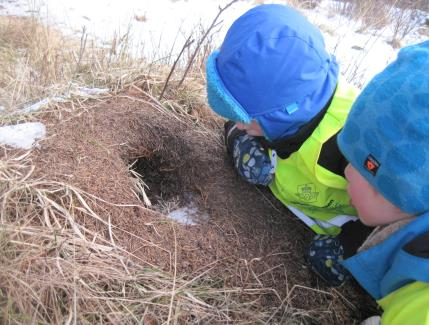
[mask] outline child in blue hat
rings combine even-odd
[[[334,56],[327,53],[320,31],[292,7],[281,5],[260,5],[250,10],[236,20],[228,31],[220,49],[209,56],[206,66],[208,101],[214,111],[229,120],[225,126],[225,138],[228,151],[232,156],[237,173],[250,183],[269,186],[273,194],[297,216],[319,235],[314,238],[313,246],[318,248],[311,258],[315,271],[332,285],[340,285],[348,274],[339,263],[345,256],[351,255],[368,234],[368,229],[357,221],[356,211],[350,204],[346,190],[347,182],[344,177],[344,169],[347,162],[337,147],[336,136],[344,124],[357,91],[339,76],[339,68]],[[329,255],[325,251],[335,252]]]
[[[359,249],[359,253],[345,260],[343,264],[357,280],[377,301],[384,311],[381,320],[381,324],[429,324],[429,124],[429,41],[401,49],[396,60],[383,71],[372,79],[355,102],[345,125],[338,137],[339,147],[350,163],[346,168],[345,175],[349,182],[348,192],[361,220],[365,224],[377,227]]]

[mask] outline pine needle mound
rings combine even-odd
[[[41,323],[91,323],[131,324],[152,321],[154,325],[169,322],[182,324],[242,322],[246,323],[335,322],[360,316],[361,310],[344,297],[356,288],[345,288],[343,293],[321,288],[305,266],[304,251],[311,234],[262,188],[256,188],[240,180],[235,174],[223,147],[219,121],[215,116],[200,124],[196,115],[210,114],[204,106],[193,106],[198,114],[178,113],[166,108],[145,91],[142,83],[136,83],[122,93],[87,102],[77,108],[67,103],[59,109],[41,116],[48,129],[48,137],[39,143],[39,148],[24,153],[4,148],[1,172],[2,204],[0,289],[1,319],[6,322],[24,324],[36,320]],[[167,213],[188,204],[191,199],[208,218],[200,220],[193,226],[179,224],[168,218]],[[142,165],[139,170],[131,169],[136,160]],[[355,298],[363,303],[366,297]]]

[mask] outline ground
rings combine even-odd
[[[38,176],[71,184],[101,199],[93,209],[103,218],[112,222],[116,243],[129,250],[140,262],[191,278],[202,274],[224,286],[251,288],[266,288],[265,293],[255,297],[263,308],[279,308],[283,320],[299,320],[303,323],[328,324],[355,323],[377,312],[374,305],[355,282],[336,289],[328,289],[308,270],[304,257],[306,248],[313,234],[274,199],[267,189],[253,186],[242,181],[235,173],[223,147],[221,120],[214,117],[201,123],[199,116],[210,113],[206,107],[200,107],[198,111],[182,117],[162,107],[145,93],[135,88],[116,95],[83,103],[79,109],[70,108],[45,114],[42,119],[47,126],[48,136],[32,154]],[[207,220],[201,219],[198,225],[181,225],[168,219],[164,213],[173,207],[185,205],[194,199],[201,211],[210,216]],[[146,207],[141,196],[135,194],[135,179],[130,172],[130,165],[137,160],[133,167],[149,187],[144,190],[154,206]],[[90,219],[82,216],[80,221],[97,231],[97,225]]]

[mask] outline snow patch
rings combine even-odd
[[[72,94],[79,97],[88,98],[105,94],[109,92],[109,88],[96,88],[78,87],[76,90],[71,92],[72,93],[67,95],[61,96],[51,97],[40,100],[32,104],[17,111],[18,114],[26,114],[31,113],[37,111],[46,107],[51,103],[55,103],[64,102],[72,98]],[[0,110],[1,112],[1,107]]]
[[[108,88],[95,88],[79,87],[77,91],[77,94],[83,97],[94,96],[99,95],[106,94],[110,91],[109,90]]]
[[[182,207],[170,212],[167,216],[171,219],[183,225],[199,225],[202,221],[206,221],[209,219],[209,215],[206,213],[200,212],[198,208],[194,202],[190,202],[187,206]]]
[[[0,143],[8,145],[15,148],[22,149],[30,149],[33,145],[37,139],[45,138],[46,133],[46,129],[44,124],[39,122],[29,122],[15,125],[11,125],[0,127]]]
[[[153,61],[162,59],[171,64],[170,57],[174,58],[180,51],[190,32],[201,30],[201,25],[207,27],[218,12],[218,8],[226,5],[230,0],[203,1],[199,0],[127,0],[125,5],[123,0],[36,0],[32,1],[18,0],[13,2],[0,0],[4,10],[0,10],[0,15],[30,15],[37,12],[47,24],[60,28],[66,34],[81,37],[84,28],[87,35],[101,44],[109,45],[113,38],[119,38],[126,35],[131,44],[126,44],[131,54]],[[377,73],[384,69],[396,57],[398,50],[393,48],[389,43],[392,37],[392,26],[386,26],[378,30],[363,29],[360,21],[335,13],[334,8],[338,7],[338,2],[334,0],[321,0],[315,9],[303,10],[310,21],[320,27],[323,32],[328,51],[336,56],[340,64],[342,73],[355,84],[362,87]],[[220,46],[228,28],[242,13],[255,6],[256,1],[238,1],[224,12],[219,21],[223,21],[212,36],[213,47]],[[418,34],[417,29],[403,39],[403,46],[423,41],[426,36]],[[272,0],[265,3],[283,3],[286,1]],[[427,13],[421,13],[422,20]]]
[[[34,112],[46,107],[47,106],[52,102],[64,102],[66,98],[62,97],[53,97],[51,98],[46,98],[39,101],[30,105],[30,106],[25,107],[17,112],[20,114],[26,114]]]

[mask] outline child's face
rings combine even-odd
[[[263,131],[259,124],[254,120],[251,120],[253,121],[249,124],[247,124],[239,122],[236,123],[237,129],[246,131],[246,133],[252,136],[263,136]]]
[[[360,220],[366,225],[371,226],[386,225],[402,219],[411,217],[410,215],[402,211],[387,200],[370,184],[367,181],[351,164],[348,164],[345,170],[345,176],[349,183],[347,189],[348,193],[351,198],[351,203],[357,210]]]

